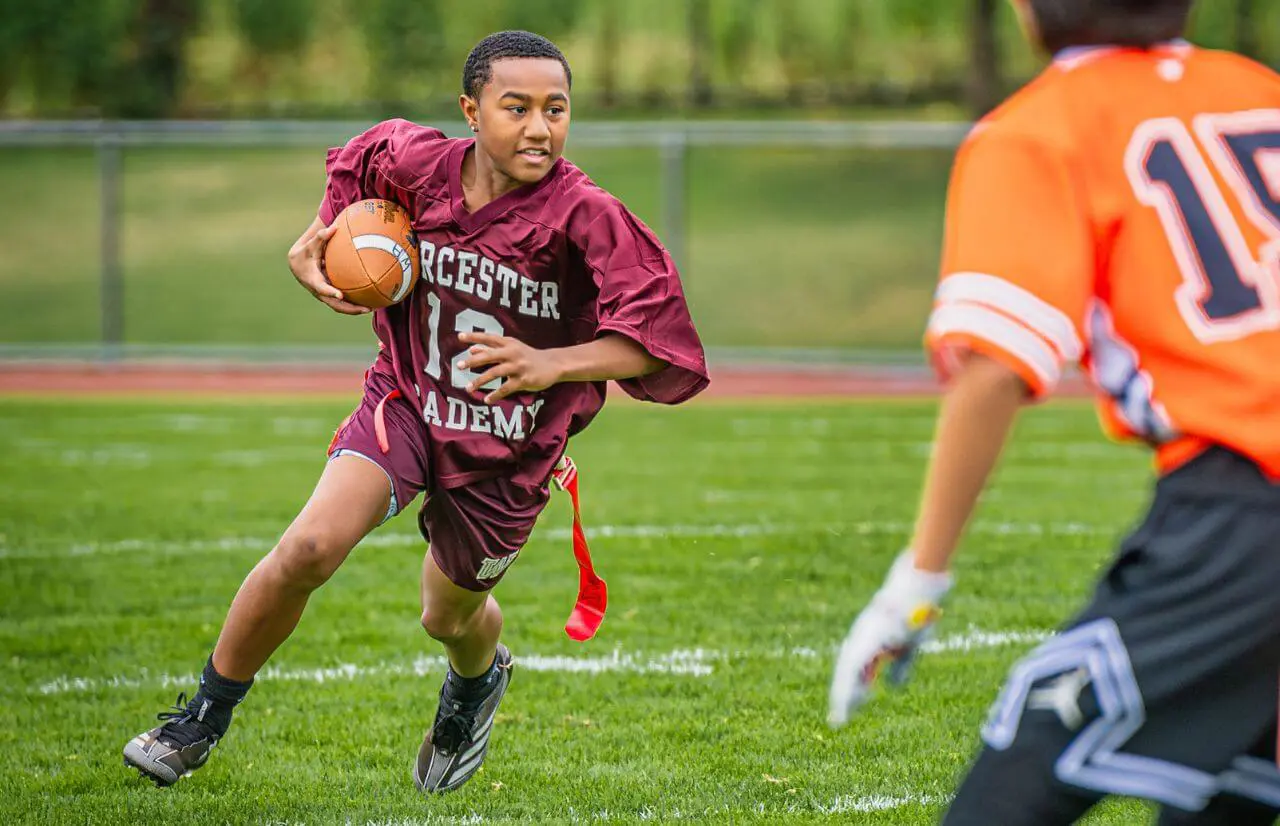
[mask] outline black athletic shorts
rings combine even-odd
[[[1087,607],[1057,635],[1019,662],[1013,669],[982,733],[985,746],[961,787],[944,823],[1001,826],[1070,824],[1106,794],[1142,797],[1163,804],[1162,824],[1271,824],[1280,810],[1280,774],[1276,766],[1277,703],[1280,684],[1280,486],[1267,481],[1254,464],[1227,450],[1214,448],[1159,481],[1148,516],[1122,546]]]

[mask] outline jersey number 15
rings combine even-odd
[[[1280,329],[1280,110],[1261,110],[1224,114],[1202,114],[1193,119],[1194,138],[1184,121],[1174,118],[1153,119],[1140,125],[1130,140],[1125,157],[1126,173],[1140,201],[1156,209],[1185,282],[1176,292],[1176,303],[1195,336],[1206,343],[1233,340],[1261,331]],[[1264,233],[1267,240],[1255,257],[1205,158],[1206,154],[1253,224]]]

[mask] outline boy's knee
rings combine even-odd
[[[310,529],[287,533],[272,552],[278,570],[289,585],[312,591],[324,584],[338,568],[350,549],[323,532]]]
[[[432,638],[443,643],[451,643],[460,640],[468,631],[479,611],[479,607],[467,613],[454,610],[430,609],[424,610],[421,619],[422,627]]]

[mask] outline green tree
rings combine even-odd
[[[520,29],[535,32],[553,40],[571,30],[574,24],[580,20],[581,0],[505,0],[502,9],[501,28],[506,29]],[[613,5],[618,0],[595,0]]]
[[[232,20],[241,42],[240,70],[248,82],[259,88],[269,87],[272,79],[278,75],[281,59],[293,59],[307,47],[311,36],[314,4],[308,0],[231,0],[230,8]]]
[[[184,76],[187,44],[199,20],[200,4],[193,0],[139,0],[128,29],[128,56],[121,71],[121,83],[114,86],[116,92],[110,96],[106,107],[110,113],[130,117],[152,118],[170,116],[176,113]]]
[[[761,0],[719,0],[714,10],[714,30],[716,54],[723,63],[726,75],[736,84],[746,75],[754,52],[758,47],[755,28]]]
[[[687,0],[687,22],[689,41],[689,90],[690,102],[695,109],[704,109],[710,107],[714,96],[711,78],[711,66],[714,59],[714,44],[712,32],[709,0]]]
[[[1257,0],[1236,0],[1233,21],[1235,50],[1247,56],[1257,59],[1262,58],[1259,34],[1258,12],[1260,4]]]
[[[439,90],[443,80],[443,70],[454,64],[446,48],[443,17],[439,0],[416,0],[406,3],[401,0],[364,0],[360,4],[360,19],[370,64],[368,96],[388,113],[399,110],[407,103],[423,104]]]
[[[969,80],[967,86],[968,106],[972,115],[978,117],[984,115],[997,105],[1002,93],[1002,82],[998,44],[996,33],[997,0],[970,0],[969,43],[970,47]]]
[[[607,109],[615,107],[618,103],[618,61],[620,46],[619,4],[614,2],[605,2],[600,5],[599,10],[600,15],[599,30],[596,37],[595,61],[599,68],[598,88],[600,107]]]
[[[791,0],[780,0],[774,4],[773,23],[776,35],[776,50],[786,84],[786,99],[790,105],[800,105],[805,101],[807,82],[814,78],[816,65],[820,59],[808,34],[801,8]]]
[[[232,0],[231,8],[233,18],[244,45],[253,53],[266,56],[274,56],[295,54],[307,45],[310,37],[314,3],[309,0]]]
[[[120,101],[133,91],[120,83],[128,46],[130,21],[136,10],[137,0],[66,0],[60,3],[31,3],[20,0],[0,0],[0,102],[19,86],[39,111],[78,109],[112,112],[120,108]]]

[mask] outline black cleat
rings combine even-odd
[[[184,693],[179,695],[173,711],[159,713],[156,718],[166,721],[162,726],[138,735],[126,744],[123,752],[124,764],[137,769],[142,777],[152,780],[158,787],[167,787],[204,765],[220,737],[212,727],[197,718],[199,709],[192,709]]]
[[[432,728],[427,734],[418,754],[413,773],[416,785],[424,792],[439,793],[453,791],[469,780],[480,768],[484,760],[497,710],[511,679],[512,656],[506,647],[499,642],[495,660],[499,673],[494,685],[487,694],[473,698],[455,698],[447,676],[441,691],[439,708]]]

